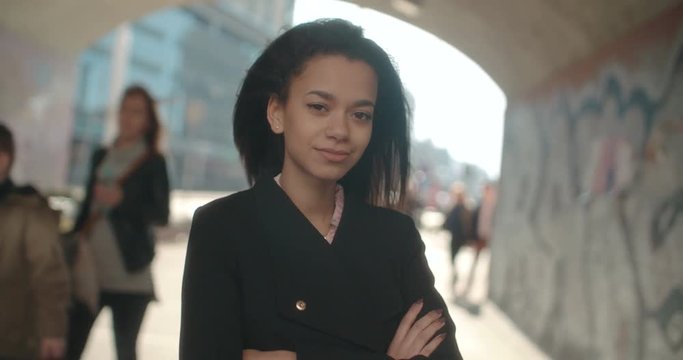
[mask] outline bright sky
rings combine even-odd
[[[473,61],[453,47],[435,36],[412,25],[379,12],[337,0],[297,0],[295,4],[294,17],[295,24],[321,18],[337,17],[346,19],[364,28],[366,36],[379,44],[394,58],[405,86],[415,99],[413,131],[417,140],[430,139],[438,146],[446,148],[455,160],[475,164],[482,168],[492,177],[497,178],[499,174],[502,148],[503,121],[506,104],[505,96],[495,82]]]

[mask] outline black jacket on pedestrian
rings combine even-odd
[[[463,204],[456,204],[448,214],[442,227],[451,233],[451,258],[454,259],[460,248],[473,239],[473,235],[472,231],[473,227],[472,212]]]
[[[108,218],[110,222],[127,270],[133,272],[143,268],[150,263],[154,255],[154,238],[153,225],[167,225],[169,214],[169,181],[164,157],[158,153],[150,153],[142,163],[138,164],[122,182],[123,199],[120,204],[108,211]],[[86,224],[91,213],[94,187],[97,181],[97,170],[107,153],[107,148],[100,148],[93,153],[90,170],[86,188],[86,195],[79,212],[73,231],[81,231]]]
[[[297,352],[297,359],[356,360],[390,359],[386,353],[400,321],[412,303],[423,297],[425,305],[421,315],[434,309],[444,309],[447,337],[430,358],[437,360],[461,359],[455,340],[455,328],[442,298],[434,288],[434,279],[424,255],[425,246],[411,219],[395,211],[371,206],[347,193],[341,220],[332,244],[328,243],[298,209],[271,177],[258,180],[253,188],[215,201],[199,209],[194,216],[188,247],[183,284],[180,360],[242,359],[242,349],[271,350],[286,350]]]

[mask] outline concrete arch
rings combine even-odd
[[[589,55],[635,26],[676,4],[679,0],[664,0],[655,2],[644,0],[605,0],[597,2],[590,0],[565,0],[561,1],[523,0],[512,1],[500,0],[354,0],[349,2],[380,11],[409,22],[433,33],[462,51],[482,66],[501,87],[509,98],[526,93],[565,67]],[[195,0],[119,0],[115,2],[107,0],[65,0],[40,3],[18,0],[3,3],[0,13],[0,26],[68,54],[77,52],[121,22],[139,17],[164,7],[193,3]],[[412,16],[401,9],[400,4],[408,4],[417,10]]]

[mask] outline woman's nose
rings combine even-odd
[[[334,113],[329,119],[326,131],[326,135],[333,138],[337,140],[344,140],[348,138],[349,133],[348,124],[344,114]]]

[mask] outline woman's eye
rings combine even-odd
[[[365,121],[371,121],[372,119],[372,114],[365,112],[357,112],[353,114],[357,119]]]
[[[327,110],[326,106],[323,104],[315,103],[311,103],[313,104],[307,104],[307,107],[312,110],[318,112],[323,112]]]

